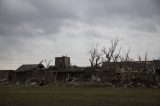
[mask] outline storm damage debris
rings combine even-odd
[[[95,67],[93,70],[93,67],[79,67],[74,65],[74,66],[70,65],[70,57],[63,56],[61,57],[57,57],[55,60],[55,66],[49,64],[48,63],[46,67],[42,64],[43,60],[38,64],[25,64],[21,66],[16,70],[0,71],[0,84],[10,84],[10,83],[19,85],[23,84],[24,85],[40,85],[40,86],[49,84],[58,85],[56,84],[61,84],[65,86],[71,86],[75,87],[82,86],[107,87],[105,86],[112,87],[125,87],[123,88],[130,87],[134,88],[137,87],[142,87],[159,88],[160,86],[160,61],[157,60],[153,61],[134,61],[112,62],[104,62],[103,61],[102,66]]]

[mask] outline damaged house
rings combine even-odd
[[[60,57],[55,57],[55,66],[48,67],[50,68],[46,70],[50,71],[49,72],[49,74],[47,78],[47,81],[52,82],[57,82],[55,81],[61,82],[65,82],[70,79],[74,78],[83,79],[83,76],[84,72],[83,68],[77,67],[71,67],[70,62],[70,57],[64,56]]]
[[[55,57],[55,67],[58,69],[63,69],[71,67],[70,66],[70,57],[64,56],[60,57]]]
[[[160,61],[126,61],[122,62],[104,62],[101,68],[101,76],[102,80],[114,82],[118,82],[122,84],[123,83],[130,82],[134,82],[141,83],[139,82],[148,83],[155,83],[160,81],[160,77],[159,73],[160,67]]]
[[[9,80],[12,82],[23,82],[21,83],[28,82],[36,82],[41,83],[42,81],[48,83],[61,82],[65,82],[70,79],[74,78],[83,79],[84,69],[79,67],[71,67],[70,62],[70,57],[64,56],[60,57],[55,57],[55,66],[44,67],[44,65],[42,64],[25,64],[21,66],[16,70],[12,72],[10,72],[9,76]]]
[[[27,64],[20,66],[16,71],[12,72],[11,72],[9,76],[10,76],[10,80],[13,82],[18,81],[22,82],[26,82],[28,80],[33,78],[34,79],[40,80],[40,76],[41,77],[43,72],[40,70],[45,67],[44,66],[43,64]]]
[[[43,81],[43,84],[50,83],[54,83],[58,82],[62,83],[71,82],[75,79],[77,79],[82,82],[84,83],[88,81],[88,82],[92,82],[94,78],[98,79],[98,83],[99,83],[103,84],[103,85],[107,83],[111,83],[115,85],[118,84],[124,84],[129,83],[134,81],[138,81],[137,85],[138,84],[140,80],[154,82],[160,81],[160,61],[144,61],[146,62],[140,61],[132,61],[125,62],[127,61],[121,62],[104,62],[101,67],[100,67],[93,71],[92,68],[88,67],[79,67],[71,66],[70,61],[70,57],[64,56],[60,57],[55,57],[55,66],[50,66],[44,67],[44,65],[40,63],[41,64],[25,64],[21,66],[15,70],[11,70],[3,72],[2,70],[0,73],[0,78],[5,77],[11,82],[15,83],[16,82],[25,83],[36,82],[40,85]],[[93,84],[97,84],[97,83],[93,83]]]

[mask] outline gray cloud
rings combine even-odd
[[[113,0],[59,0],[18,0],[0,0],[0,60],[0,64],[6,64],[10,65],[10,61],[16,66],[10,66],[11,68],[16,67],[20,64],[27,62],[32,62],[33,60],[38,61],[44,58],[51,58],[68,53],[73,57],[73,61],[76,64],[84,65],[88,64],[88,58],[86,53],[88,48],[87,46],[94,43],[99,42],[106,45],[106,38],[107,42],[115,36],[119,35],[124,40],[122,44],[125,47],[129,46],[133,46],[134,51],[133,54],[137,53],[140,48],[139,47],[143,48],[142,54],[146,50],[147,50],[150,43],[154,41],[153,49],[151,49],[151,55],[156,56],[159,52],[159,42],[156,40],[160,40],[160,4],[159,0],[119,0],[121,1]],[[142,43],[142,39],[144,40]]]
[[[138,17],[151,17],[155,15],[159,15],[160,13],[160,6],[159,8],[160,2],[157,0],[144,0],[146,1],[142,0],[141,1],[137,0],[120,0],[122,1],[112,0],[113,1],[103,0],[97,1],[95,0],[95,2],[90,3],[89,8],[90,9],[86,12],[91,13],[88,15],[99,16],[103,16],[108,17],[128,15]],[[94,11],[91,11],[92,10]]]
[[[34,35],[32,36],[39,34],[38,31],[42,30],[41,31],[42,34],[47,34],[54,33],[58,31],[59,31],[59,27],[63,24],[63,20],[70,19],[72,19],[72,17],[76,17],[74,13],[73,14],[71,8],[64,3],[57,2],[48,0],[39,2],[39,0],[17,0],[9,1],[5,0],[1,0],[0,12],[1,14],[0,23],[1,31],[1,35]]]

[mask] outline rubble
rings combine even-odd
[[[91,67],[70,67],[70,62],[69,58],[65,57],[57,59],[57,67],[55,66],[49,67],[44,67],[41,63],[40,61],[40,64],[35,64],[23,65],[20,67],[15,71],[1,71],[0,76],[1,74],[0,81],[0,85],[8,84],[25,85],[37,85],[42,86],[48,84],[55,84],[61,83],[62,85],[75,87],[78,86],[82,86],[103,87],[110,87],[117,88],[115,87],[131,88],[135,88],[139,87],[146,88],[160,88],[160,61],[158,64],[156,61],[156,68],[152,61],[147,62],[110,62],[102,63],[104,64],[100,67],[95,68],[93,71]],[[59,63],[58,59],[63,60],[63,64]],[[66,58],[68,62],[64,61]],[[62,59],[65,58],[64,60]],[[62,65],[63,67],[60,66]]]
[[[4,85],[9,84],[9,82],[7,78],[4,78],[0,80],[0,85]]]
[[[78,87],[76,86],[81,86],[81,81],[77,78],[73,78],[69,79],[66,83],[67,86],[69,86],[76,87],[74,86]]]

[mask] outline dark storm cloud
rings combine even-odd
[[[76,16],[75,15],[72,11],[72,10],[67,4],[49,0],[41,1],[41,2],[38,0],[14,0],[10,1],[6,0],[1,0],[0,7],[0,13],[1,19],[0,17],[0,22],[1,32],[0,30],[1,35],[34,35],[32,36],[37,35],[34,33],[38,30],[42,30],[43,34],[47,34],[52,33],[59,31],[59,27],[62,25],[62,21],[69,18],[69,19],[73,19],[71,18]]]
[[[65,0],[56,1],[50,0],[41,1],[37,0],[11,0],[13,1],[5,0],[1,0],[0,7],[0,34],[3,35],[30,35],[34,36],[35,35],[46,35],[60,31],[60,27],[64,25],[63,22],[65,20],[70,20],[81,21],[86,23],[91,21],[92,24],[97,22],[101,20],[102,17],[105,21],[113,21],[110,19],[114,18],[118,18],[117,17],[120,19],[126,17],[130,17],[129,20],[132,19],[141,18],[151,18],[155,16],[160,15],[160,5],[158,0],[123,0],[119,1],[115,0],[91,0],[93,1],[87,0],[78,1],[72,0],[71,1]],[[148,30],[148,25],[147,28]]]
[[[114,31],[119,34],[123,34],[126,33],[128,38],[129,39],[138,34],[142,33],[143,37],[148,36],[155,36],[159,40],[160,26],[160,0],[0,0],[0,52],[1,50],[0,56],[1,62],[5,60],[13,59],[22,59],[29,55],[43,55],[45,50],[46,51],[51,49],[49,48],[54,46],[54,50],[51,50],[53,52],[57,46],[62,49],[66,50],[67,44],[71,46],[69,51],[78,52],[75,48],[74,44],[68,44],[76,40],[78,46],[81,47],[81,42],[93,43],[98,39],[104,40],[104,38],[111,39]],[[149,41],[151,39],[145,39],[145,42]],[[48,53],[47,56],[52,54],[52,53]],[[138,37],[136,38],[138,42]],[[142,48],[147,48],[146,46]],[[61,45],[64,43],[65,45]],[[158,48],[157,46],[154,48]]]
[[[92,15],[96,17],[103,16],[107,17],[120,16],[126,15],[138,17],[151,17],[155,15],[159,15],[160,13],[160,4],[158,0],[117,0],[119,1],[115,0],[98,0],[100,1],[94,0],[94,2],[90,3],[89,6],[89,10],[86,12],[90,14],[88,15]]]

